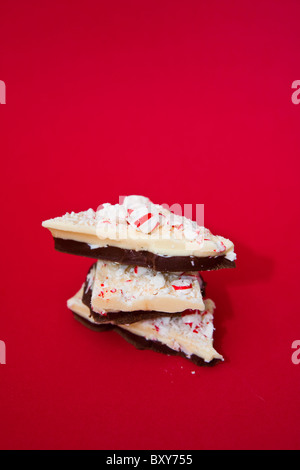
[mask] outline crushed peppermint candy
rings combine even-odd
[[[116,293],[118,289],[128,299],[133,292],[137,295],[149,294],[154,295],[160,294],[164,295],[180,295],[182,290],[192,298],[201,298],[201,287],[199,281],[199,275],[192,273],[175,273],[169,272],[161,273],[145,267],[121,265],[113,262],[108,263],[98,260],[95,267],[88,276],[90,286],[95,281],[98,288],[98,296],[103,297],[112,293]]]
[[[204,310],[204,305],[199,278],[191,273],[159,272],[148,268],[136,266],[129,266],[111,262],[104,262],[100,260],[96,262],[91,279],[93,279],[91,304],[94,311],[97,312],[103,310],[116,311],[123,310],[127,311],[142,310],[151,310],[164,311],[167,313],[176,313],[181,311],[187,313],[189,308],[193,311]]]
[[[189,310],[189,316],[173,317],[161,317],[154,320],[144,320],[144,324],[148,324],[152,326],[153,332],[153,339],[159,339],[159,335],[166,336],[172,335],[174,332],[192,340],[198,338],[202,338],[204,341],[212,339],[214,330],[213,321],[213,313],[215,306],[214,302],[208,298],[205,302],[206,307],[205,312],[201,312],[194,310]]]

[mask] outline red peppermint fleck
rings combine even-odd
[[[222,241],[221,243],[222,247],[222,250],[219,251],[222,252],[226,250],[226,247]]]
[[[134,271],[137,275],[138,272],[138,266],[135,266]]]
[[[184,312],[182,312],[181,316],[183,317],[189,315],[197,313],[199,313],[199,311],[198,310],[194,310],[189,309],[185,310]]]
[[[156,331],[158,332],[159,331],[159,327],[156,325],[154,325]]]
[[[173,285],[172,283],[172,287],[176,290],[182,290],[191,289],[192,287],[192,283],[191,283],[187,285]]]
[[[152,218],[152,214],[150,213],[147,214],[143,216],[139,219],[134,222],[134,224],[138,227],[139,227],[150,219]]]
[[[116,288],[114,288],[110,290],[111,293],[115,293],[116,292]]]

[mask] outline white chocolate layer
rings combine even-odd
[[[81,289],[71,298],[67,300],[67,307],[75,313],[92,323],[96,324],[96,323],[90,315],[90,311],[88,307],[84,304],[83,304],[82,300],[84,285],[82,285]]]
[[[213,314],[215,306],[213,300],[207,299],[205,302],[205,311],[201,313],[196,313],[179,317],[163,317],[153,320],[144,320],[128,325],[117,325],[122,328],[134,334],[142,337],[148,340],[157,341],[176,351],[183,351],[188,357],[195,355],[201,358],[207,363],[215,359],[223,360],[223,358],[213,347]],[[67,302],[68,308],[78,315],[92,323],[96,323],[90,316],[89,308],[82,303],[82,299],[83,287],[78,293]]]
[[[153,204],[149,199],[141,196],[128,196],[122,205],[105,204],[96,212],[92,209],[77,213],[67,213],[63,216],[42,222],[43,227],[48,228],[54,237],[69,240],[87,243],[95,248],[100,247],[111,246],[138,251],[144,250],[162,256],[192,256],[203,257],[223,255],[231,261],[235,261],[234,245],[230,240],[220,236],[215,236],[207,229],[184,217],[176,215],[162,206]]]
[[[92,293],[91,306],[94,312],[104,315],[108,312],[123,311],[123,312],[140,311],[154,311],[170,313],[182,312],[188,309],[197,310],[204,310],[204,303],[202,297],[200,285],[200,279],[198,275],[194,273],[160,273],[147,268],[122,265],[115,263],[102,261],[98,261],[88,275],[88,281],[90,286],[92,286]]]

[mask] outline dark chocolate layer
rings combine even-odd
[[[181,316],[183,312],[168,313],[164,312],[154,311],[144,311],[140,310],[129,312],[109,312],[105,315],[101,315],[93,311],[91,307],[92,291],[92,286],[90,286],[87,279],[86,279],[83,290],[83,294],[82,301],[90,310],[90,317],[98,324],[104,324],[108,322],[112,322],[115,324],[129,324],[134,323],[138,321],[158,318],[167,316],[174,317]],[[203,297],[205,293],[205,283],[200,275],[200,286]],[[95,264],[93,264],[90,269],[89,272],[92,270]]]
[[[235,262],[227,259],[223,256],[209,257],[179,256],[170,257],[157,255],[147,251],[139,251],[123,249],[117,247],[109,246],[92,249],[87,243],[70,240],[66,240],[59,238],[54,238],[55,244],[55,249],[61,252],[97,259],[101,259],[128,265],[132,265],[146,267],[162,272],[198,271],[217,270],[223,268],[235,268]]]
[[[93,331],[102,332],[112,330],[114,329],[114,325],[110,324],[111,323],[103,324],[95,324],[90,321],[89,321],[77,314],[73,312],[73,315],[76,320],[83,325]]]

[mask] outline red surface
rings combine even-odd
[[[299,140],[300,106],[292,103],[292,82],[300,78],[299,1],[138,1],[114,2],[92,1],[0,1],[0,77],[7,85],[7,104],[0,107],[1,189],[1,293],[0,338],[7,346],[7,365],[0,365],[0,448],[202,449],[300,448],[299,423],[300,365],[292,364],[292,342],[300,339],[299,292]],[[136,350],[114,333],[96,334],[78,324],[66,308],[66,301],[79,287],[92,261],[55,252],[50,234],[40,226],[43,219],[117,200],[120,194],[145,194],[158,203],[205,203],[205,225],[235,242],[238,255],[237,269],[207,273],[208,293],[217,303],[215,344],[227,361],[214,369],[197,369],[186,360]]]

